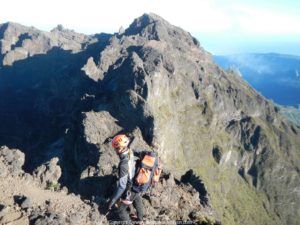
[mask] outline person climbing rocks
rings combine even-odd
[[[135,174],[137,155],[135,156],[134,152],[128,147],[130,140],[125,134],[121,134],[114,137],[112,141],[112,147],[114,148],[120,159],[118,170],[119,170],[119,175],[118,186],[109,203],[108,208],[110,210],[115,207],[120,220],[124,224],[131,224],[131,220],[129,215],[127,212],[128,207],[132,204],[136,208],[138,224],[143,225],[143,205],[141,196],[140,192],[132,189],[133,183],[133,179]]]
[[[160,160],[156,153],[152,151],[132,151],[129,147],[130,140],[125,134],[121,134],[114,137],[112,141],[112,147],[114,148],[120,159],[119,166],[119,180],[117,188],[108,206],[109,210],[111,209],[116,205],[118,215],[120,220],[125,224],[131,224],[130,217],[127,212],[128,207],[132,204],[135,208],[137,213],[136,220],[138,221],[134,224],[144,225],[143,218],[143,206],[141,194],[145,192],[152,187],[155,187],[159,180],[160,175],[162,171],[161,166]]]

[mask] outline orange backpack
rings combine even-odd
[[[137,165],[136,173],[133,184],[133,189],[138,192],[143,192],[149,189],[150,186],[155,186],[156,184],[159,180],[160,175],[162,171],[161,167],[161,163],[159,158],[155,152],[144,152],[144,153]]]

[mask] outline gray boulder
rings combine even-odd
[[[50,161],[44,164],[37,168],[36,169],[33,174],[36,179],[39,180],[42,186],[42,187],[52,189],[57,189],[58,182],[62,174],[60,166],[58,165],[59,159],[57,158],[52,158]]]
[[[23,166],[25,161],[25,157],[24,153],[19,150],[15,149],[9,149],[9,148],[5,146],[1,146],[3,147],[0,147],[0,175],[1,177],[5,177],[9,175],[15,176],[18,175],[23,174],[24,172],[22,169]]]

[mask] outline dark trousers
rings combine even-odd
[[[133,192],[131,192],[130,200],[133,201],[133,205],[137,212],[137,216],[139,221],[142,221],[143,219],[143,206],[142,199],[139,193]],[[129,205],[125,205],[124,203],[120,203],[120,204],[117,211],[120,221],[124,221],[124,224],[131,224],[130,219],[129,213],[127,211],[129,207]]]

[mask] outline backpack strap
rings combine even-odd
[[[157,165],[154,170],[154,174],[152,180],[152,185],[154,186],[158,183],[162,170],[161,165],[161,161],[159,157],[157,157]]]
[[[133,152],[129,147],[128,157],[129,155],[128,164],[128,174],[129,182],[133,183],[132,182],[132,181],[135,175],[136,171],[136,160]]]

